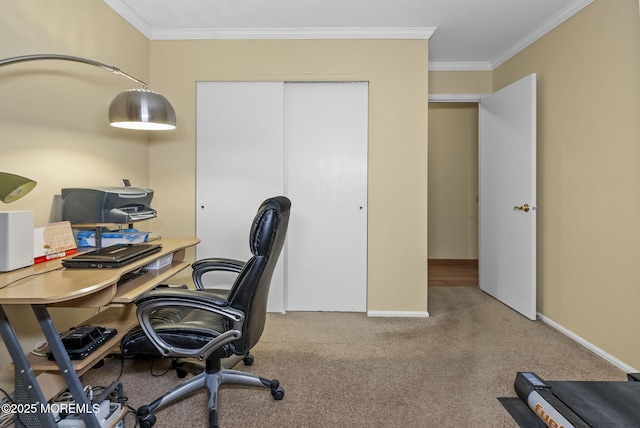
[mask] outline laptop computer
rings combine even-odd
[[[62,266],[69,268],[118,268],[137,260],[148,256],[158,251],[162,248],[161,244],[117,244],[91,251],[62,260]]]

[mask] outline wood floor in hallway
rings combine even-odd
[[[428,286],[478,286],[478,259],[428,259]]]

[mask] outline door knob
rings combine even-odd
[[[527,204],[522,205],[524,206],[514,206],[514,210],[518,210],[522,211],[527,212],[530,210],[530,206]]]

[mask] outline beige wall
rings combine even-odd
[[[150,151],[151,185],[156,191],[155,207],[163,214],[154,224],[154,229],[164,235],[193,235],[195,231],[195,90],[197,81],[236,80],[259,81],[369,81],[368,224],[368,290],[367,307],[369,311],[427,311],[426,263],[427,257],[427,93],[428,41],[420,41],[329,40],[297,41],[282,41],[154,41],[151,45],[151,79],[156,88],[171,99],[179,115],[178,129],[174,133],[155,135]]]
[[[428,194],[428,259],[478,259],[478,103],[441,103],[429,103]]]
[[[637,0],[597,0],[575,16],[496,70],[493,77],[496,90],[530,73],[538,73],[538,309],[544,315],[636,369],[640,369],[640,341],[636,339],[640,316],[637,304],[640,299],[640,20]]]
[[[493,78],[492,71],[429,71],[429,94],[483,94],[492,92],[492,80]]]
[[[0,171],[16,173],[35,179],[39,183],[31,193],[19,201],[6,205],[0,203],[0,210],[33,210],[36,224],[43,224],[53,219],[52,208],[54,196],[66,186],[120,185],[122,178],[129,177],[135,185],[148,185],[149,163],[147,134],[114,129],[108,125],[107,114],[110,101],[120,91],[138,86],[127,79],[85,64],[57,61],[39,61],[0,67]],[[0,17],[0,58],[42,53],[55,53],[84,57],[116,66],[143,80],[149,77],[149,41],[118,16],[101,1],[55,0],[4,0]],[[43,338],[29,307],[15,307],[8,310],[9,317],[21,337],[25,348],[29,350]],[[83,321],[88,314],[82,310],[53,310],[54,320],[60,330]],[[9,391],[13,389],[12,372],[8,367],[10,360],[5,347],[0,345],[0,386]]]
[[[12,204],[0,208],[12,210],[29,209],[34,211],[36,224],[51,220],[52,199],[63,187],[83,185],[119,185],[122,178],[129,177],[135,185],[148,185],[148,134],[119,130],[108,125],[107,115],[109,103],[122,90],[139,87],[136,83],[98,68],[83,64],[63,61],[39,61],[11,65],[0,68],[0,123],[2,127],[0,170],[27,176],[37,181],[38,185],[30,195]],[[0,15],[0,58],[39,53],[53,53],[84,57],[116,66],[127,72],[144,80],[149,78],[149,41],[131,27],[100,1],[79,2],[71,0],[55,1],[34,0],[27,2],[13,0],[3,2],[3,11]]]

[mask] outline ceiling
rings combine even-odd
[[[493,69],[588,5],[594,0],[178,0],[103,0],[111,7],[151,40],[220,39],[348,38],[430,39],[429,55],[430,70],[488,70]]]

